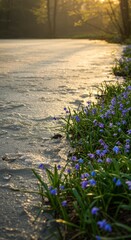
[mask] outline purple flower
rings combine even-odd
[[[111,163],[112,161],[112,159],[108,158],[106,158],[106,163]]]
[[[93,109],[92,110],[92,114],[95,115],[97,111],[96,112],[96,108],[95,108]]]
[[[95,154],[92,153],[88,153],[90,154],[86,154],[92,159],[95,158]]]
[[[125,125],[127,123],[126,120],[122,120],[122,124]]]
[[[102,139],[100,139],[99,142],[101,145],[102,146],[106,145],[105,144],[104,140]]]
[[[78,160],[77,159],[77,157],[76,156],[72,156],[71,160],[74,161]]]
[[[80,165],[78,164],[76,164],[75,167],[76,170],[79,170],[80,169]]]
[[[127,132],[130,136],[131,133],[131,130],[130,128]]]
[[[84,179],[89,177],[90,175],[88,173],[84,173],[82,174],[81,175],[81,179]]]
[[[45,168],[43,163],[42,162],[39,166],[39,170],[40,169],[44,170]]]
[[[87,187],[88,181],[86,180],[84,181],[82,181],[81,184],[82,188],[85,189]]]
[[[124,148],[129,150],[130,148],[130,144],[127,143],[125,146],[126,147]]]
[[[102,128],[104,128],[104,124],[103,123],[99,123],[99,127]]]
[[[61,165],[58,165],[57,168],[59,171],[61,169]]]
[[[66,170],[69,175],[71,173],[71,169],[69,168]]]
[[[75,118],[76,122],[80,122],[80,120],[79,116],[76,115]]]
[[[100,229],[104,229],[104,228],[107,223],[105,219],[101,221],[98,221],[97,224],[98,225]]]
[[[96,154],[99,155],[101,154],[101,150],[97,149],[99,150],[96,150]]]
[[[118,128],[118,132],[121,132],[121,128]]]
[[[65,200],[63,201],[62,201],[61,205],[64,207],[68,206],[67,205],[67,201]]]
[[[113,127],[113,123],[110,123],[109,126],[111,129]]]
[[[94,126],[97,126],[98,124],[97,120],[95,119],[93,122]]]
[[[88,106],[91,106],[91,101],[87,101]]]
[[[103,160],[99,158],[97,161],[98,163],[102,163],[103,161]]]
[[[57,120],[57,118],[55,117],[53,117],[53,120]]]
[[[87,173],[84,174],[86,179],[87,178],[90,176],[88,173]]]
[[[128,185],[129,190],[131,190],[131,181],[129,180],[127,182],[126,180],[126,184]]]
[[[108,151],[109,150],[105,149],[101,152],[101,155],[99,156],[104,157],[105,155]]]
[[[117,133],[114,133],[113,135],[114,137],[117,136]]]
[[[121,145],[121,142],[119,141],[116,142],[117,145]]]
[[[95,207],[94,206],[91,210],[92,215],[98,215],[99,208]]]
[[[117,154],[118,154],[120,150],[118,146],[114,146],[113,151]]]

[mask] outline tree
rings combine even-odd
[[[37,21],[40,23],[47,23],[49,32],[49,37],[51,37],[52,38],[56,36],[56,22],[57,12],[58,0],[40,0],[40,2],[39,7],[35,8],[33,11],[36,17],[37,17]]]
[[[121,15],[123,26],[123,38],[129,38],[131,35],[131,21],[129,11],[129,1],[127,0],[119,0]]]

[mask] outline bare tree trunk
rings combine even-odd
[[[51,17],[51,5],[50,7],[51,3],[50,5],[50,0],[47,0],[47,17],[48,25],[49,33],[49,37],[52,37],[52,30]]]
[[[113,7],[112,2],[111,0],[108,0],[109,5],[111,10],[111,14],[107,8],[107,10],[108,16],[109,14],[110,19],[114,26],[119,32],[121,35],[122,37],[123,33],[123,29],[120,24],[119,20],[118,20],[116,15],[115,10]]]
[[[7,25],[7,29],[8,33],[10,29],[11,17],[11,1],[9,0],[7,0],[7,9],[6,7],[7,11],[7,20],[6,18]]]
[[[57,5],[58,1],[56,0],[54,0],[54,5],[53,18],[53,37],[56,37],[56,23],[57,9]]]
[[[129,38],[131,34],[131,24],[129,12],[129,1],[127,0],[119,0],[120,2],[121,18],[122,16],[123,29],[124,35],[123,37],[125,38]]]

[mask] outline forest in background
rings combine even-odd
[[[0,38],[66,38],[71,37],[106,38],[110,37],[117,41],[130,38],[131,34],[131,0],[0,0]]]

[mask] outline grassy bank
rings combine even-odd
[[[98,40],[104,40],[110,43],[116,43],[127,44],[131,44],[131,38],[123,40],[120,35],[116,34],[101,33],[98,33],[94,34],[80,34],[72,36],[71,37],[71,38],[76,39],[83,39]]]
[[[69,109],[65,109],[66,113],[65,121],[65,133],[73,150],[65,166],[56,165],[53,171],[44,168],[42,163],[40,166],[48,177],[48,185],[44,180],[36,171],[33,171],[39,182],[39,194],[42,196],[43,202],[42,210],[50,212],[53,218],[51,221],[56,223],[59,230],[56,239],[64,239],[69,240],[73,239],[88,240],[98,239],[96,240],[131,239],[131,180],[131,91],[131,47],[124,48],[122,59],[117,61],[113,69],[114,74],[121,75],[125,78],[122,83],[118,82],[112,84],[105,84],[101,86],[102,94],[100,98],[96,104],[88,102],[86,106],[76,111],[72,111]],[[47,239],[51,239],[50,235]]]

